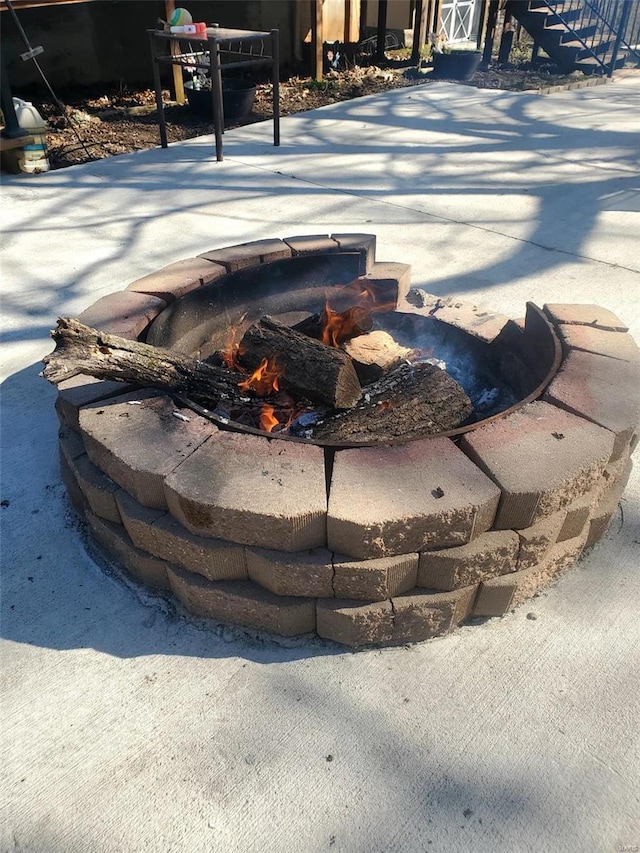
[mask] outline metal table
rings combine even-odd
[[[222,68],[234,70],[242,68],[271,66],[272,72],[273,94],[273,124],[274,146],[280,146],[279,123],[279,32],[276,28],[268,32],[250,31],[213,26],[207,28],[206,35],[200,36],[168,33],[161,30],[147,30],[150,40],[161,144],[164,149],[168,146],[160,76],[160,65],[177,65],[187,68],[210,68],[212,85],[211,89],[216,155],[218,161],[223,161],[223,145],[224,121],[222,87]],[[255,45],[262,51],[267,44],[271,52],[252,53]],[[162,44],[169,44],[170,54],[160,53]],[[209,55],[209,64],[197,59],[205,53]],[[189,52],[182,52],[184,43],[189,43]],[[172,48],[177,43],[178,49]]]

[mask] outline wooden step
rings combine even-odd
[[[601,57],[606,54],[612,52],[615,45],[615,41],[608,41],[607,42],[603,42],[594,45],[589,48],[589,52],[596,55]]]
[[[601,64],[595,57],[587,57],[576,61],[574,66],[576,71],[581,71],[588,76],[596,74],[605,74],[609,70]],[[619,60],[616,64],[616,68],[620,67]]]
[[[589,26],[586,26],[579,29],[568,31],[566,35],[567,40],[571,40],[574,36],[588,43],[588,40],[592,38],[597,32],[597,28],[594,24]]]
[[[583,13],[583,9],[570,9],[572,10],[561,11],[559,10],[557,14],[553,12],[549,12],[547,16],[547,27],[557,24],[569,23],[582,17]]]

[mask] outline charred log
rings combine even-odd
[[[247,397],[237,387],[244,377],[238,373],[184,356],[172,351],[129,340],[90,328],[74,319],[59,319],[57,328],[51,334],[57,344],[54,352],[44,358],[45,367],[42,375],[54,384],[81,373],[100,379],[120,381],[146,387],[152,387],[177,393],[213,403],[223,400],[239,404]]]
[[[404,363],[366,388],[362,403],[353,409],[326,417],[313,429],[313,439],[320,441],[363,442],[392,442],[399,439],[406,440],[434,434],[456,428],[469,419],[473,412],[473,405],[460,385],[444,371],[433,365],[424,363],[412,364]]]
[[[253,392],[243,392],[239,386],[247,379],[239,373],[173,352],[92,329],[73,319],[61,319],[52,335],[57,344],[54,352],[44,358],[44,376],[54,384],[80,373],[103,379],[156,388],[188,398],[211,409],[222,408],[237,418],[237,412],[247,408],[254,423],[259,419],[262,403],[267,402],[272,411],[289,406],[285,399],[272,396],[267,400],[258,400]],[[429,364],[411,365],[405,362],[368,387],[358,406],[347,411],[323,415],[310,437],[323,441],[356,442],[405,440],[456,428],[472,415],[472,405],[458,384],[445,372]],[[284,328],[288,342],[301,336],[307,347],[289,346],[283,377],[291,377],[289,387],[296,392],[298,406],[301,397],[318,401],[316,386],[325,388],[323,404],[336,408],[347,405],[346,400],[356,401],[362,393],[348,356],[342,352]],[[282,352],[282,328],[266,318],[249,338],[255,345],[254,360],[263,358],[262,353]],[[260,350],[261,332],[268,333],[267,349]]]
[[[250,370],[256,370],[265,361],[274,361],[277,370],[279,387],[297,397],[304,397],[332,408],[343,409],[355,405],[361,397],[361,387],[350,358],[342,351],[329,346],[265,317],[253,325],[245,332],[238,349],[238,360],[241,366]]]

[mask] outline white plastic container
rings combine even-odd
[[[14,97],[13,102],[19,127],[27,131],[32,138],[32,142],[16,150],[19,171],[31,174],[48,171],[50,167],[46,139],[47,126],[45,121],[33,104]]]

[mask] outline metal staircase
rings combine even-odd
[[[511,0],[506,5],[505,14],[509,13],[515,17],[534,40],[534,55],[541,47],[564,74],[578,69],[586,74],[605,74],[612,75],[613,71],[626,65],[640,67],[640,2],[636,0]]]

